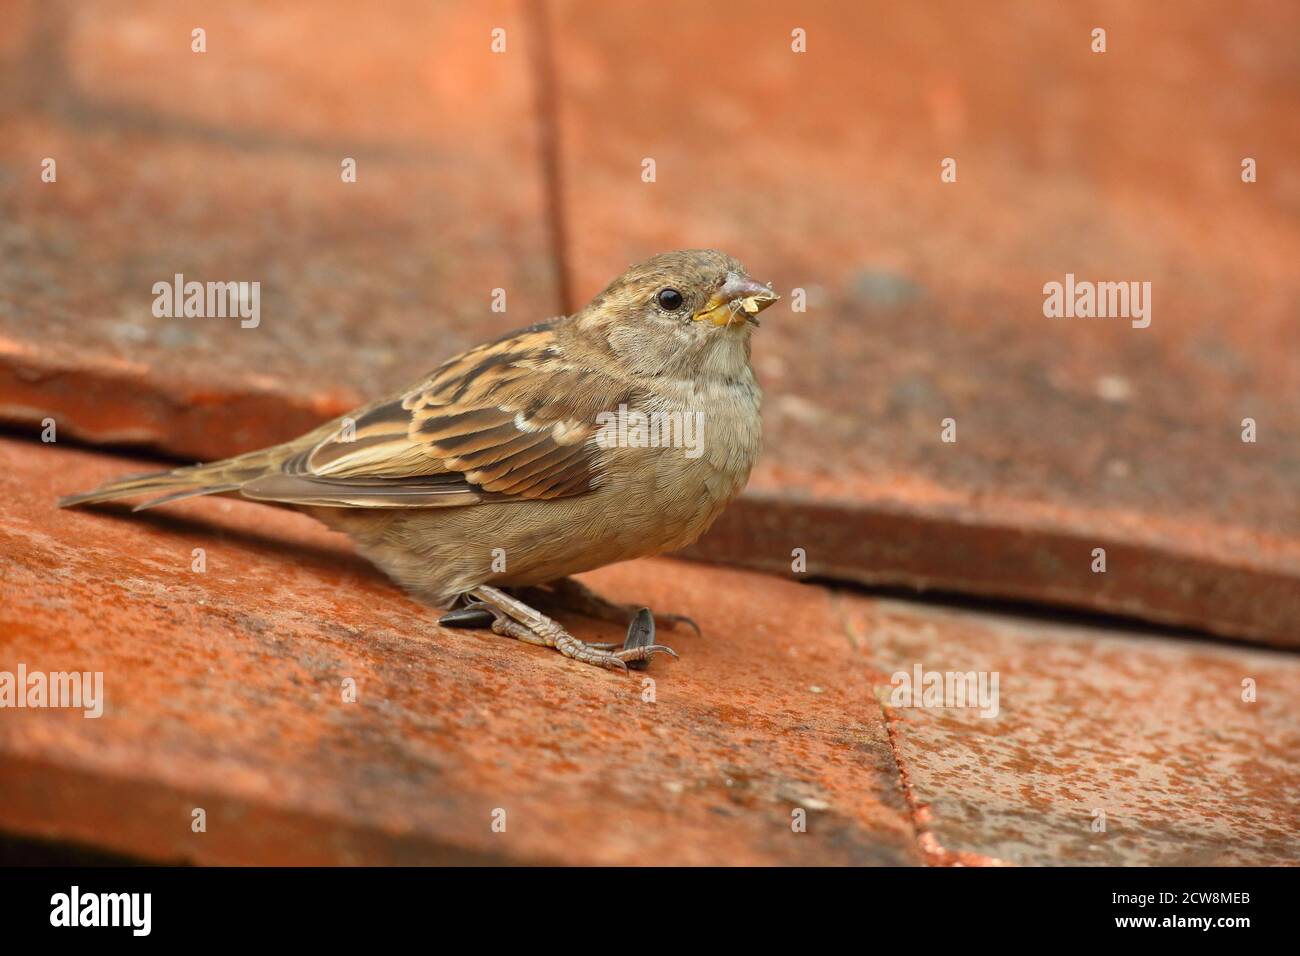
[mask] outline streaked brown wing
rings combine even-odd
[[[628,400],[626,388],[609,377],[568,364],[550,327],[534,327],[493,343],[476,348],[444,364],[424,383],[400,397],[364,408],[353,420],[341,419],[324,437],[284,462],[279,472],[245,484],[243,494],[258,499],[343,507],[439,507],[508,500],[558,498],[585,493],[601,482],[601,450],[593,441],[597,414]]]

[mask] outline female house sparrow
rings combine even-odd
[[[625,646],[586,644],[503,588],[543,584],[605,612],[614,607],[565,577],[612,563],[674,550],[696,541],[746,482],[760,447],[759,390],[750,365],[750,337],[757,312],[779,299],[771,289],[750,279],[738,261],[716,250],[664,253],[632,266],[578,313],[508,335],[450,359],[414,387],[356,410],[290,442],[209,464],[126,478],[60,501],[66,507],[163,491],[137,510],[196,495],[221,494],[294,507],[351,536],[361,553],[409,591],[442,607],[462,598],[470,605],[444,617],[445,624],[489,623],[494,632],[552,648],[576,660],[618,670],[671,649],[655,643],[644,617],[633,623]],[[608,426],[619,418],[636,423],[636,412],[667,426],[703,425],[692,448],[645,442],[634,425],[620,432]]]

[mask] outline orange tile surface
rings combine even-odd
[[[0,670],[102,671],[106,705],[98,720],[67,710],[0,710],[0,830],[76,842],[140,858],[218,863],[403,863],[428,862],[968,864],[1294,862],[1300,780],[1300,663],[1291,655],[878,599],[748,573],[662,559],[618,565],[585,578],[611,598],[694,615],[705,632],[663,631],[683,657],[622,678],[482,631],[447,630],[349,551],[344,541],[303,516],[242,502],[205,498],[163,512],[55,511],[54,495],[144,464],[24,441],[0,441],[0,582]],[[1001,690],[996,718],[961,709],[893,707],[891,677],[918,665],[932,671],[998,671]],[[619,627],[566,617],[576,635],[617,640]],[[1241,701],[1242,678],[1257,681],[1258,701]],[[207,832],[190,831],[195,807],[207,810]],[[1109,814],[1105,834],[1089,829],[1096,808]],[[506,832],[492,832],[494,810],[506,810]],[[356,702],[343,702],[343,681],[356,681]],[[795,809],[806,811],[806,832],[791,829]],[[205,572],[193,571],[194,548],[204,548]]]
[[[642,562],[600,572],[590,580],[616,598],[695,615],[707,636],[665,632],[683,658],[623,678],[486,632],[440,629],[435,612],[411,601],[347,549],[346,541],[305,517],[249,503],[207,499],[155,515],[55,511],[52,495],[142,464],[32,443],[3,442],[0,463],[4,502],[0,669],[103,671],[107,704],[99,720],[66,711],[0,710],[0,827],[151,858],[220,863],[457,862],[676,863],[920,863],[868,667],[845,666],[843,633],[825,592],[740,571],[705,569],[673,561]],[[575,634],[591,640],[622,639],[618,627],[576,621]],[[190,832],[195,806],[210,808],[207,833]],[[807,810],[807,832],[790,828],[796,806]],[[192,572],[193,548],[205,548],[206,572]],[[496,808],[506,810],[506,833],[490,829]],[[342,702],[342,683],[356,681],[356,703]]]
[[[528,74],[529,43],[520,4],[388,4],[386,16],[355,18],[356,6],[338,2],[282,5],[145,2],[62,6],[21,3],[25,42],[0,51],[5,132],[0,142],[0,418],[31,425],[50,415],[83,441],[151,446],[183,458],[220,457],[290,437],[365,400],[403,387],[458,350],[559,311],[538,163],[538,131]],[[153,286],[178,274],[188,281],[260,281],[260,324],[244,329],[237,318],[156,318]],[[499,22],[516,32],[509,56],[491,54],[488,33]],[[207,29],[208,52],[191,53],[189,31],[198,23]],[[40,181],[42,158],[56,159],[57,182]],[[493,289],[505,288],[507,313],[492,312]],[[356,182],[342,181],[344,158],[356,159]]]
[[[1300,90],[1290,39],[1300,28],[1300,9],[1292,4],[1101,3],[1047,8],[1038,3],[666,3],[659,15],[673,30],[648,46],[636,7],[568,1],[552,5],[553,32],[564,41],[556,67],[569,264],[579,299],[598,289],[611,271],[654,250],[687,244],[726,247],[788,298],[765,314],[754,362],[765,391],[765,453],[750,487],[764,496],[727,516],[699,553],[769,569],[789,566],[791,548],[803,547],[815,572],[840,578],[1080,606],[1294,646],[1300,637],[1300,458],[1300,271],[1300,172],[1291,160],[1300,150]],[[1043,286],[1070,273],[1083,280],[1151,282],[1152,321],[1045,318]],[[1092,548],[1108,548],[1108,575],[1090,573]],[[1107,28],[1107,53],[1091,53],[1091,29]],[[1258,182],[1241,182],[1242,157],[1257,159]],[[1257,421],[1258,442],[1240,441],[1245,417]],[[943,158],[956,159],[956,182],[940,181]],[[792,53],[792,30],[806,31],[807,53]],[[791,312],[795,288],[806,293],[806,312]],[[643,160],[655,160],[655,182],[643,182]],[[955,422],[955,443],[941,440],[946,418]]]

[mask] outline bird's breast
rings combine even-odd
[[[641,535],[648,554],[683,547],[697,539],[732,498],[743,488],[760,451],[761,437],[758,388],[750,374],[727,380],[660,382],[653,393],[605,420],[609,429],[604,436],[606,473],[602,485],[622,492],[609,498],[623,511],[629,536]]]

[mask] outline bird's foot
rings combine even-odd
[[[626,672],[629,666],[640,669],[657,653],[665,653],[674,658],[679,657],[671,648],[654,643],[654,621],[648,610],[643,608],[636,613],[623,645],[586,643],[574,637],[555,621],[501,590],[490,586],[482,586],[467,592],[465,606],[451,611],[438,620],[441,625],[452,627],[490,627],[493,632],[528,643],[555,648],[566,657],[597,666]]]
[[[634,619],[641,609],[638,605],[621,604],[605,598],[575,578],[566,577],[550,583],[543,588],[526,588],[531,600],[535,602],[567,609],[590,618],[622,624]],[[699,626],[693,619],[685,615],[673,614],[662,614],[657,617],[658,622],[674,629],[682,623],[692,627],[698,635],[703,636]]]

